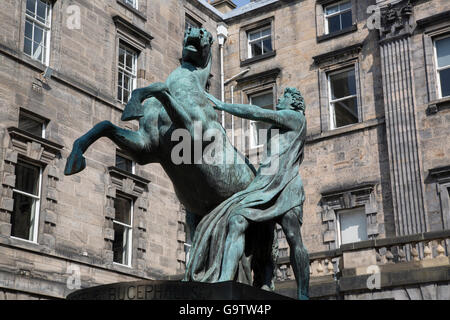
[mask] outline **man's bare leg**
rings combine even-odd
[[[240,260],[244,252],[245,244],[245,232],[248,227],[249,223],[243,216],[239,215],[234,215],[228,223],[228,232],[226,240],[221,273],[219,280],[220,282],[225,281],[229,281],[234,280],[238,266]]]
[[[295,212],[298,208],[295,208],[284,215],[281,219],[280,223],[286,236],[290,249],[290,259],[291,263],[297,283],[298,289],[298,300],[309,300],[309,278],[310,274],[309,255],[302,241],[301,232],[301,224]]]

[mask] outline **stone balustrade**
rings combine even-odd
[[[374,265],[381,267],[410,263],[421,263],[425,268],[426,265],[449,264],[450,236],[450,230],[445,230],[391,238],[377,239],[342,245],[339,249],[315,253],[310,253],[310,274],[311,280],[319,279],[319,277],[324,277],[336,278],[346,270],[353,269],[352,274],[368,274],[372,272],[369,267]],[[289,257],[282,257],[278,259],[276,281],[296,280],[291,267]]]

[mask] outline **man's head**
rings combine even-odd
[[[202,28],[193,28],[189,27],[185,32],[183,47],[182,57],[183,61],[189,62],[195,65],[195,66],[204,67],[208,64],[211,54],[211,46],[213,42],[213,36],[206,29]]]
[[[289,110],[300,111],[304,113],[305,113],[305,105],[303,96],[301,94],[296,88],[295,88],[290,87],[286,88],[283,96],[278,100],[277,109],[278,110]]]

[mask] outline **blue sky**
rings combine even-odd
[[[246,4],[250,2],[250,0],[233,0],[234,3],[239,7]]]

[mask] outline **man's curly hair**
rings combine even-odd
[[[304,112],[305,114],[305,104],[304,99],[300,91],[295,88],[291,87],[289,87],[285,89],[284,95],[289,95],[293,98],[294,102],[292,105],[293,106],[295,110]]]

